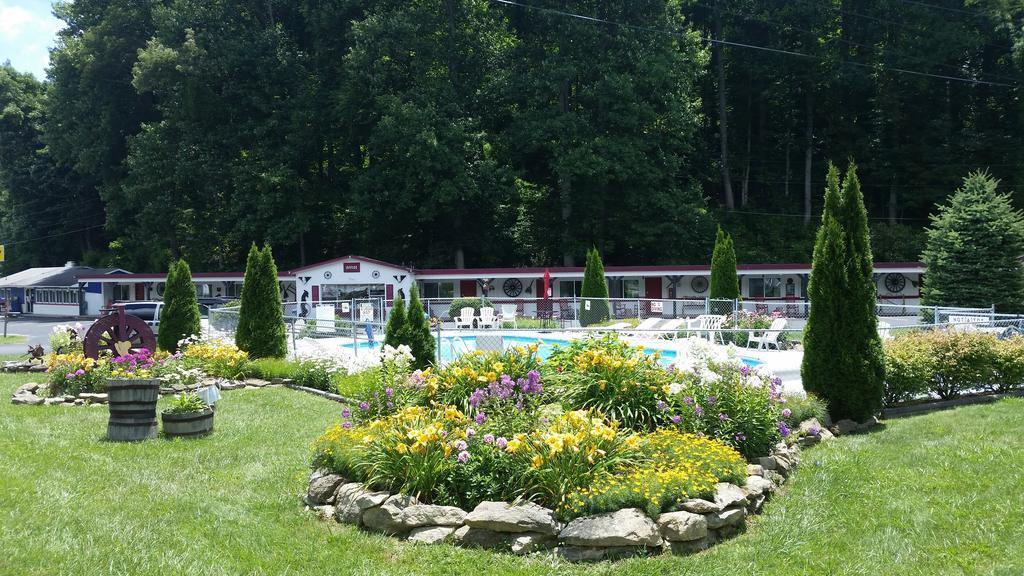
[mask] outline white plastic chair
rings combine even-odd
[[[686,323],[688,330],[695,331],[698,337],[704,338],[706,333],[708,341],[713,342],[717,334],[719,341],[724,342],[720,330],[726,319],[726,315],[700,315]]]
[[[472,329],[475,315],[475,309],[472,307],[463,307],[460,312],[460,315],[454,318],[456,329],[463,328],[467,328]]]
[[[500,314],[498,318],[498,324],[503,327],[507,323],[511,323],[514,329],[518,327],[516,317],[517,308],[515,304],[502,304]]]
[[[484,307],[480,309],[480,315],[477,320],[477,328],[494,328],[496,324],[495,310],[491,307]]]
[[[758,349],[766,349],[774,346],[777,350],[781,348],[778,340],[787,324],[787,320],[783,318],[775,318],[772,322],[769,328],[759,336],[755,335],[755,331],[750,331],[747,343],[747,349],[754,343],[758,344]]]

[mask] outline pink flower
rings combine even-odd
[[[471,438],[476,434],[475,429],[474,429],[470,427],[466,429],[466,434],[467,438]]]
[[[467,448],[467,443],[462,440],[458,440],[454,443],[453,447],[457,450],[461,451],[465,451]]]
[[[494,443],[495,439],[493,435],[489,433],[483,436],[483,440],[485,444],[490,444]]]
[[[464,464],[465,463],[470,459],[470,455],[467,451],[463,450],[458,454],[457,458],[459,462]]]
[[[503,437],[498,437],[495,443],[496,447],[503,450],[507,447],[508,443],[506,439]]]

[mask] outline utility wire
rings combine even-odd
[[[38,237],[34,238],[19,240],[12,242],[4,242],[5,246],[17,245],[40,240],[73,234],[106,226],[103,224],[96,224],[91,226],[74,230],[66,231]]]
[[[644,26],[623,23],[595,17],[549,8],[530,5],[510,0],[490,0],[497,3],[510,6],[515,6],[546,13],[597,23],[676,37],[683,36],[684,32],[666,30]],[[977,85],[984,85],[1015,88],[1016,84],[1002,83],[955,76],[942,75],[883,65],[867,64],[849,61],[844,61],[839,64],[874,69],[882,69],[907,74],[928,77]],[[716,44],[782,54],[809,60],[824,61],[825,58],[794,51],[701,36],[702,41]]]

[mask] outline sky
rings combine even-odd
[[[49,56],[48,49],[54,45],[56,33],[64,24],[52,15],[52,0],[0,0],[0,63],[8,61],[18,70],[32,73],[39,79],[44,79]]]

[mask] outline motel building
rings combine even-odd
[[[414,281],[431,314],[445,319],[452,298],[484,296],[497,306],[515,304],[517,315],[525,317],[567,317],[579,298],[584,272],[583,267],[424,269],[406,267],[352,254],[278,273],[287,315],[309,317],[318,305],[333,305],[340,316],[355,318],[357,308],[363,321],[372,308],[373,320],[382,322],[395,297],[407,298]],[[17,311],[44,316],[100,316],[118,302],[161,300],[167,274],[132,273],[119,269],[96,269],[81,267],[69,262],[64,268],[34,268],[0,278],[0,296],[14,308],[14,300],[22,302]],[[609,266],[604,268],[615,317],[637,315],[691,316],[702,312],[710,281],[710,266],[703,265]],[[776,311],[795,317],[804,316],[810,264],[751,264],[737,266],[743,301],[761,311]],[[919,304],[923,264],[913,262],[875,263],[875,278],[882,314],[916,315],[916,310],[901,308]],[[199,298],[214,302],[240,298],[243,273],[198,273],[192,274]],[[542,295],[545,274],[549,277],[549,298]]]

